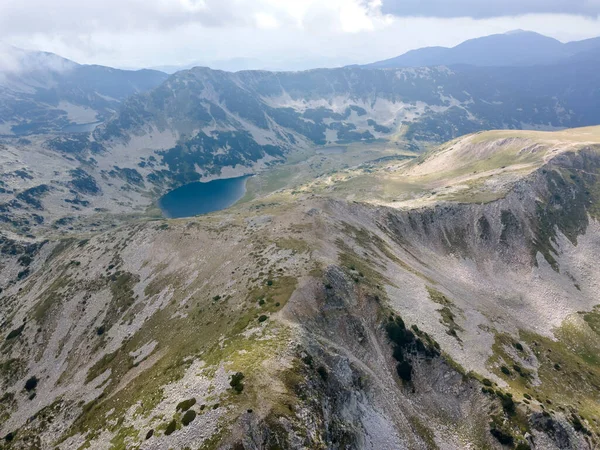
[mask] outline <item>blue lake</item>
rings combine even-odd
[[[188,184],[180,187],[166,194],[158,200],[158,204],[164,215],[169,218],[177,218],[190,217],[224,209],[230,207],[244,196],[246,189],[246,183],[248,176],[215,180],[208,182],[197,182]]]

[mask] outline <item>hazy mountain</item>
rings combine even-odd
[[[204,172],[219,173],[223,166],[250,165],[266,156],[280,158],[291,148],[303,145],[342,144],[355,141],[374,140],[399,132],[412,141],[443,141],[474,131],[493,128],[556,128],[591,125],[600,121],[599,98],[600,81],[596,75],[598,60],[585,60],[551,67],[480,68],[474,67],[373,70],[357,68],[323,69],[304,72],[281,72],[247,71],[231,73],[202,68],[176,73],[160,86],[148,93],[132,97],[124,103],[119,115],[95,131],[95,139],[108,147],[120,142],[136,141],[159,132],[168,135],[178,144],[166,149],[161,158],[169,167],[168,176],[180,176],[182,180],[198,179],[200,175],[194,167],[202,167]]]
[[[444,65],[450,66],[464,64],[478,66],[523,66],[556,63],[579,52],[585,51],[600,47],[600,38],[591,39],[564,44],[557,40],[532,32],[518,30],[513,32],[488,36],[469,40],[451,48],[439,47],[433,47],[413,50],[397,57],[363,66],[369,68],[383,68],[416,67]]]
[[[81,65],[50,53],[26,51],[12,47],[3,46],[0,50],[0,134],[25,134],[79,129],[76,125],[93,123],[105,120],[117,109],[121,101],[133,94],[145,91],[158,85],[167,78],[166,74],[152,70],[127,71],[94,65]]]
[[[332,57],[316,57],[304,57],[281,59],[239,58],[235,58],[218,60],[199,60],[195,62],[181,65],[158,66],[151,68],[157,70],[170,74],[183,70],[187,70],[197,67],[208,67],[214,70],[220,70],[234,72],[249,70],[288,71],[302,71],[317,68],[326,68],[341,67],[348,64],[347,59]]]

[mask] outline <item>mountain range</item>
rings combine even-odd
[[[87,125],[101,122],[110,118],[117,110],[122,101],[132,95],[157,86],[167,78],[167,74],[149,70],[127,71],[96,65],[81,65],[51,53],[28,51],[3,45],[0,49],[2,65],[0,69],[0,134],[23,134],[85,130]]]
[[[128,71],[81,65],[51,54],[10,49],[0,71],[0,446],[1,450],[134,450],[391,449],[592,450],[600,447],[600,270],[600,60],[594,40],[565,45],[526,32],[468,42],[458,53],[480,55],[472,65],[446,56],[447,50],[424,50],[432,64],[422,67],[349,67],[291,72],[248,71],[228,72],[198,67],[168,75],[154,71]],[[245,193],[236,205],[206,215],[169,219],[160,210],[162,196],[184,185],[245,175]],[[524,63],[528,44],[540,58],[534,65]],[[481,48],[506,62],[497,66]]]
[[[452,48],[442,47],[430,47],[413,50],[397,57],[361,66],[368,68],[392,68],[409,67],[469,65],[486,67],[552,65],[559,63],[568,63],[570,59],[584,53],[600,49],[600,38],[595,38],[579,41],[563,43],[555,39],[537,33],[519,30],[507,33],[492,35],[474,39],[468,40]]]
[[[533,129],[552,130],[593,125],[600,121],[600,58],[594,58],[594,49],[573,56],[569,63],[527,66],[483,67],[465,65],[375,70],[357,67],[290,72],[244,71],[233,73],[198,67],[168,76],[157,72],[128,72],[94,66],[81,66],[53,56],[39,71],[25,71],[26,76],[7,78],[14,94],[18,78],[37,88],[21,88],[17,107],[6,101],[5,124],[11,123],[10,134],[3,138],[1,220],[16,232],[28,234],[33,230],[71,227],[74,221],[85,221],[108,204],[113,212],[143,212],[161,194],[189,182],[253,173],[281,163],[303,150],[322,145],[346,145],[358,142],[376,145],[389,142],[415,150],[485,129]],[[93,132],[60,133],[74,123],[67,119],[66,110],[93,112]],[[24,98],[34,98],[35,108],[24,108]],[[21,154],[30,155],[28,164],[23,164]],[[40,100],[52,96],[54,104]],[[141,77],[145,85],[133,82]],[[22,201],[32,196],[39,200]],[[127,96],[127,92],[144,91]]]

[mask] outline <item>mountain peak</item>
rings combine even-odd
[[[506,35],[513,35],[529,33],[537,34],[539,34],[532,31],[520,29],[513,29],[515,30],[511,30],[504,33]]]

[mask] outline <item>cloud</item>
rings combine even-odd
[[[52,2],[45,0],[0,0],[0,40],[22,48],[49,51],[83,64],[99,64],[125,68],[196,64],[211,65],[217,60],[227,67],[230,60],[241,59],[253,61],[249,67],[256,68],[297,69],[371,62],[396,56],[414,48],[439,45],[454,46],[467,39],[503,32],[518,28],[534,31],[566,41],[598,36],[600,28],[600,19],[581,15],[531,14],[515,17],[471,18],[396,17],[384,13],[388,0],[344,0],[63,0]],[[14,64],[9,57],[5,65]],[[497,4],[501,0],[486,0]]]
[[[375,27],[377,23],[381,24],[380,0],[84,0],[62,0],[55,2],[43,0],[0,1],[0,36],[31,34],[63,34],[100,31],[166,30],[192,24],[210,28],[233,27],[266,28],[289,26],[302,28],[306,26],[310,27],[312,18],[327,17],[329,28],[345,32],[351,32]]]
[[[386,14],[402,17],[441,17],[445,18],[460,17],[485,18],[515,16],[530,14],[556,14],[579,15],[591,17],[596,17],[600,15],[600,0],[383,0],[381,11]]]
[[[50,53],[40,52],[28,52],[12,46],[0,43],[0,73],[7,74],[18,75],[25,72],[43,72],[47,71],[54,72],[63,72],[72,69],[77,65],[71,61]]]

